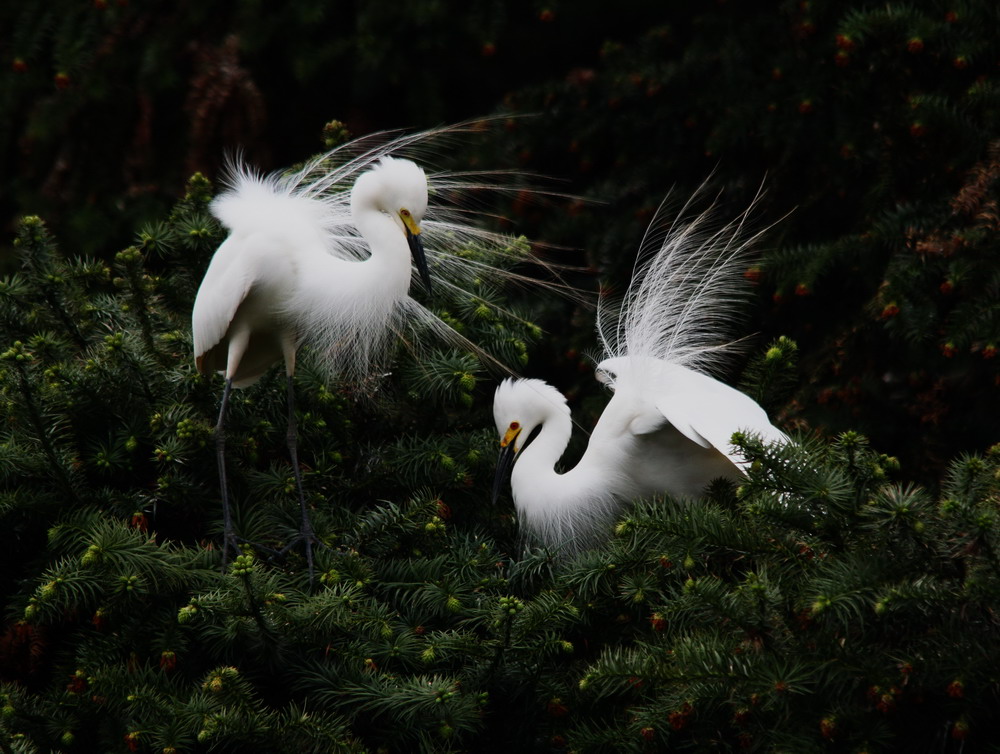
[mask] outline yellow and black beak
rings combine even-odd
[[[492,501],[495,505],[501,488],[510,476],[518,450],[516,441],[521,432],[521,426],[515,421],[509,427],[500,443],[501,449],[497,464],[492,493]]]
[[[431,280],[421,236],[421,228],[408,209],[400,209],[399,215],[404,225],[407,241],[413,258],[427,292],[431,295]]]

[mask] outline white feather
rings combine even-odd
[[[625,501],[660,494],[697,496],[716,477],[740,478],[745,462],[729,441],[736,430],[750,431],[771,442],[787,440],[751,398],[710,376],[731,344],[727,338],[746,295],[740,284],[750,247],[760,234],[744,231],[750,207],[731,223],[713,228],[714,205],[685,221],[690,201],[676,220],[657,236],[655,220],[642,245],[636,270],[620,309],[611,311],[603,301],[598,310],[598,337],[604,352],[596,377],[615,391],[591,436],[586,451],[577,466],[561,474],[554,470],[570,439],[572,426],[565,400],[556,389],[538,380],[507,380],[497,389],[493,415],[501,439],[518,433],[511,487],[522,530],[545,546],[572,551],[594,540]],[[533,430],[538,436],[524,447]]]
[[[462,206],[471,193],[512,191],[501,182],[505,174],[436,172],[418,167],[412,160],[434,155],[460,134],[479,130],[482,124],[468,123],[410,134],[379,133],[351,141],[313,159],[291,172],[261,176],[237,156],[227,165],[226,190],[213,201],[209,209],[231,233],[213,257],[195,303],[192,319],[196,358],[203,371],[226,371],[232,358],[228,353],[231,329],[252,308],[256,314],[243,368],[235,375],[234,386],[244,386],[258,379],[269,365],[307,341],[330,374],[361,380],[383,365],[398,336],[408,329],[435,333],[455,345],[475,351],[489,366],[509,371],[408,295],[411,263],[397,260],[373,265],[372,242],[361,234],[357,201],[376,203],[389,215],[405,205],[420,222],[432,285],[477,300],[472,281],[537,285],[569,294],[572,290],[555,282],[542,282],[505,268],[506,261],[527,261],[511,237],[482,228],[476,213]],[[478,249],[481,258],[470,258],[469,247]],[[495,266],[484,260],[491,258],[504,262]]]
[[[728,337],[747,301],[747,289],[741,277],[754,243],[765,232],[746,233],[745,225],[757,199],[735,219],[721,226],[717,225],[715,202],[689,220],[684,219],[700,196],[698,190],[680,210],[676,219],[661,230],[663,206],[656,215],[641,245],[635,271],[623,304],[618,310],[599,305],[597,323],[598,336],[606,359],[625,356],[653,358],[709,373],[718,367],[732,344]]]

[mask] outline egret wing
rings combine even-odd
[[[629,396],[625,431],[640,436],[656,433],[669,422],[688,439],[704,448],[712,447],[713,443],[701,434],[690,420],[697,418],[699,412],[685,408],[685,402],[692,400],[704,402],[708,391],[714,391],[714,384],[723,384],[692,370],[657,359],[645,358],[616,357],[601,361],[596,370],[596,379],[619,395],[619,388]],[[705,385],[698,378],[709,380]]]
[[[786,440],[788,436],[772,425],[765,411],[749,396],[707,375],[684,368],[672,369],[669,382],[653,396],[652,401],[664,418],[689,439],[704,447],[713,447],[742,469],[746,465],[745,458],[733,448],[731,439],[734,432],[743,431],[758,435],[766,442]]]
[[[230,236],[219,248],[211,262],[197,294],[192,313],[193,346],[196,360],[200,360],[206,353],[224,339],[237,310],[248,294],[254,282],[254,267],[245,256],[241,254],[240,242]]]

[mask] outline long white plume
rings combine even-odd
[[[748,208],[731,221],[721,224],[717,220],[717,199],[691,217],[696,203],[705,199],[703,186],[688,199],[672,221],[665,223],[664,204],[660,207],[643,240],[630,284],[620,308],[603,301],[598,304],[597,329],[605,358],[630,357],[649,357],[708,373],[720,367],[720,358],[733,344],[730,334],[747,300],[748,290],[743,277],[754,243],[768,228],[752,231],[747,228],[749,215],[760,198],[759,192]]]

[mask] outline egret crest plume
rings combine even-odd
[[[670,197],[661,204],[642,241],[627,293],[618,308],[609,308],[607,300],[598,301],[597,334],[603,353],[601,360],[626,356],[658,359],[710,374],[724,364],[726,354],[735,343],[730,337],[748,301],[748,290],[742,275],[753,253],[754,245],[768,228],[751,231],[746,228],[752,211],[760,199],[761,193],[734,220],[719,224],[717,198],[705,209],[695,212],[696,203],[702,199],[705,189],[702,185],[684,204],[671,222],[666,222],[665,213]]]

